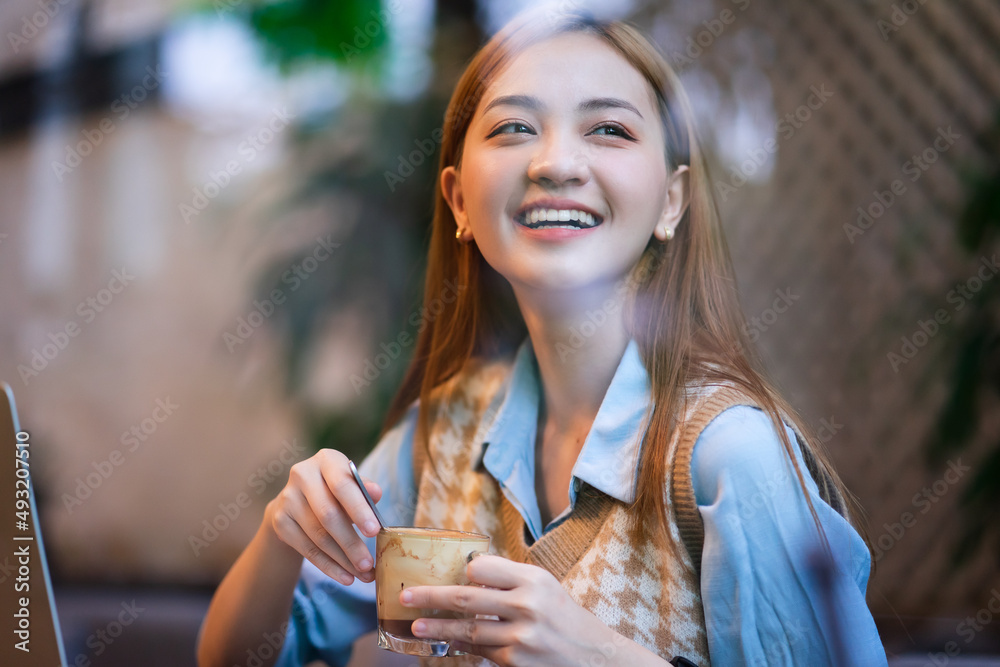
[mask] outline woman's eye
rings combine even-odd
[[[600,126],[593,131],[593,134],[598,134],[604,136],[619,136],[628,139],[632,139],[631,135],[621,126],[614,124],[605,124]]]
[[[529,133],[532,133],[531,129],[523,123],[517,122],[508,122],[510,123],[505,123],[497,128],[490,134],[488,138],[501,134],[509,134],[520,133],[520,130],[525,130]]]

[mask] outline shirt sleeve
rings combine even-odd
[[[722,665],[837,665],[837,641],[841,642],[851,665],[886,666],[886,657],[865,597],[871,557],[862,539],[848,521],[822,500],[796,446],[794,431],[785,427],[831,550],[829,582],[825,587],[815,566],[823,551],[822,543],[792,464],[766,413],[752,406],[735,406],[722,412],[700,434],[692,454],[692,483],[705,530],[701,584],[711,662]]]
[[[349,661],[354,643],[360,636],[376,629],[376,610],[374,582],[367,583],[357,580],[348,587],[327,576],[308,560],[304,560],[301,575],[293,594],[292,610],[276,667],[299,667],[315,660],[322,660],[334,667],[343,667]],[[412,463],[412,440],[417,414],[417,403],[413,403],[401,421],[387,432],[358,468],[361,475],[378,483],[384,493],[377,505],[387,525],[412,526],[416,502]],[[375,555],[375,537],[362,536],[370,554]]]

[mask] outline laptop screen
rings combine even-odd
[[[6,383],[0,383],[0,446],[8,464],[0,466],[0,513],[7,513],[0,517],[0,589],[2,593],[0,611],[3,627],[0,637],[0,665],[65,667],[66,662],[35,503],[31,472],[35,459],[31,433],[20,430],[12,390]]]

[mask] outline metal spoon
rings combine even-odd
[[[363,481],[353,461],[349,461],[349,467],[368,504],[374,513],[377,520],[381,528],[385,529],[386,525],[384,520],[367,490]]]

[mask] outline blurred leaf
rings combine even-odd
[[[929,463],[936,465],[943,461],[952,452],[966,446],[976,434],[979,426],[979,396],[983,378],[983,369],[989,342],[992,337],[992,327],[988,318],[977,317],[962,327],[950,382],[950,393],[940,413],[932,436],[927,448]]]
[[[996,389],[1000,388],[1000,322],[997,315],[1000,310],[1000,276],[991,276],[967,304],[968,308],[958,322],[947,396],[925,448],[929,464],[937,465],[951,454],[962,451],[975,443],[985,424],[992,417],[988,405],[997,403]],[[1000,234],[1000,117],[999,109],[993,126],[978,139],[993,158],[977,171],[967,173],[964,179],[967,189],[966,202],[957,220],[956,233],[958,244],[970,255],[991,255],[991,245]],[[952,567],[956,569],[974,556],[988,539],[1000,540],[1000,520],[1000,439],[996,439],[974,476],[969,480],[958,503],[962,516],[962,534],[952,553]]]
[[[974,253],[995,237],[1000,228],[1000,169],[987,176],[978,176],[979,181],[972,184],[972,196],[958,221],[958,232],[961,244],[967,252]]]
[[[207,10],[212,9],[220,16],[228,15],[246,20],[263,41],[272,56],[286,72],[296,63],[329,60],[343,64],[360,64],[382,57],[388,42],[387,28],[393,14],[377,0],[204,0],[198,3]]]
[[[994,162],[988,170],[981,173],[972,173],[966,176],[967,187],[970,194],[965,207],[958,220],[958,235],[963,248],[970,253],[976,253],[997,236],[1000,229],[1000,159],[994,151]],[[1000,150],[1000,111],[998,111],[994,125],[981,140],[984,144],[996,150]]]
[[[1000,520],[1000,504],[998,504],[998,488],[997,481],[1000,477],[1000,440],[986,459],[977,466],[977,471],[964,489],[960,501],[960,506],[964,508],[963,517],[963,530],[962,535],[952,555],[952,564],[956,568],[966,563],[978,550],[988,535],[992,532],[994,539],[998,537],[995,530]]]

